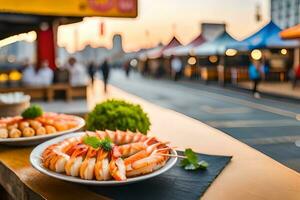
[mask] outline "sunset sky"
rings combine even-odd
[[[269,20],[269,0],[176,0],[139,0],[139,16],[134,19],[102,18],[85,18],[82,22],[70,25],[60,26],[58,34],[58,42],[59,46],[64,46],[70,51],[72,51],[84,48],[85,45],[90,44],[94,47],[103,46],[110,48],[112,36],[116,33],[120,33],[123,38],[123,46],[126,51],[130,51],[153,46],[160,42],[166,43],[175,34],[183,44],[187,43],[200,33],[200,22],[226,22],[229,33],[238,39],[242,39],[250,34],[254,32]],[[263,19],[259,24],[255,20],[255,11],[258,4],[261,6],[261,11]],[[104,36],[100,36],[99,30],[100,22],[104,22],[105,26],[105,32]],[[77,37],[74,36],[77,31]]]

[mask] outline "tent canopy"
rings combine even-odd
[[[224,54],[226,50],[226,46],[229,44],[236,42],[236,40],[230,35],[225,31],[220,35],[215,40],[207,42],[199,46],[195,47],[190,50],[193,55],[207,55],[205,56],[214,55],[222,55]]]
[[[156,54],[162,50],[163,46],[162,42],[161,44],[160,42],[158,45],[152,48],[140,50],[137,54],[138,54],[138,58],[141,59],[146,59],[151,56],[151,55]]]
[[[184,46],[181,45],[171,49],[165,51],[164,54],[166,56],[176,55],[179,56],[189,55],[191,49],[195,47],[199,46],[205,42],[205,40],[202,34],[200,34],[193,40],[188,44]]]
[[[238,42],[236,42],[227,46],[227,48],[236,49],[242,51],[250,51],[254,49],[275,48],[291,48],[299,46],[299,42],[295,40],[286,41],[280,38],[280,34],[281,30],[278,26],[271,21],[269,23],[262,28],[257,32],[242,41]]]
[[[280,33],[281,38],[286,39],[296,39],[296,38],[300,39],[300,24],[299,24],[295,26],[284,30]]]
[[[164,47],[154,49],[149,51],[148,53],[147,51],[147,57],[152,59],[159,58],[159,57],[163,56],[164,52],[167,51],[168,51],[176,47],[181,46],[181,44],[178,39],[174,36],[167,45],[163,46]]]

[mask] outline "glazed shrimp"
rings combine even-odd
[[[107,131],[96,131],[95,133],[102,139],[106,138],[107,137],[111,139],[114,144],[119,145],[131,143],[142,142],[147,140],[147,137],[144,135],[140,133],[136,133],[120,131],[119,130],[113,131],[105,130]]]
[[[159,143],[161,142],[157,143],[156,143],[149,146],[144,150],[142,150],[124,159],[125,167],[126,165],[126,170],[130,170],[132,169],[131,164],[138,160],[140,160],[147,157],[153,152],[158,149],[158,146],[160,146],[165,143]]]
[[[83,162],[83,158],[86,154],[88,150],[88,146],[81,144],[78,145],[74,147],[75,148],[70,149],[68,153],[72,154],[71,155],[70,159],[68,161],[65,166],[65,171],[67,175],[74,176],[79,176],[79,173],[82,162]]]
[[[98,149],[95,149],[91,147],[89,147],[89,149],[85,158],[80,167],[80,176],[82,179],[91,180],[94,178],[94,169],[96,161],[96,157]]]
[[[115,180],[119,181],[126,180],[126,168],[123,159],[119,157],[120,158],[113,157],[113,155],[109,164],[109,170],[111,175]]]
[[[142,150],[144,150],[150,145],[157,142],[156,138],[152,137],[143,142],[139,142],[127,144],[119,146],[118,145],[118,149],[122,157],[128,157]]]
[[[109,160],[108,155],[109,157],[109,152],[107,152],[102,149],[101,148],[98,152],[95,166],[94,170],[95,176],[97,180],[109,180],[111,178],[109,170]]]
[[[163,156],[156,153],[156,151],[155,151],[148,157],[144,158],[140,160],[138,160],[131,165],[132,169],[133,170],[130,170],[126,171],[126,176],[129,177],[137,176],[145,174],[150,173],[164,166],[168,158],[167,156]],[[164,150],[159,153],[169,154],[169,150]]]
[[[59,172],[65,172],[65,166],[68,161],[70,158],[70,156],[69,155],[64,152],[66,152],[75,145],[79,143],[82,140],[79,138],[71,138],[62,142],[57,145],[54,145],[47,148],[42,156],[43,156],[43,158],[44,166],[54,171]]]

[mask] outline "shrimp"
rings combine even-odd
[[[120,131],[119,130],[113,131],[105,130],[107,131],[96,131],[95,134],[97,135],[102,139],[106,138],[107,137],[111,139],[114,144],[119,145],[133,143],[146,141],[148,138],[144,135],[140,133],[136,133]]]
[[[109,170],[111,175],[115,180],[119,181],[126,180],[126,168],[123,159],[119,157],[120,158],[113,157],[113,155],[109,164]]]
[[[119,146],[118,145],[118,150],[121,154],[122,157],[127,157],[132,155],[142,150],[145,150],[149,145],[157,142],[156,138],[152,137],[143,142],[139,142],[127,144]]]
[[[89,147],[89,149],[85,158],[80,167],[80,176],[82,179],[91,180],[94,178],[94,169],[96,161],[96,155],[98,150],[91,147]]]
[[[0,138],[8,138],[8,130],[5,128],[0,128]]]
[[[24,129],[30,127],[30,125],[28,121],[23,121],[19,123],[19,129],[23,130]]]
[[[83,161],[83,158],[86,154],[88,150],[88,146],[80,144],[71,149],[70,150],[69,152],[71,155],[70,159],[67,162],[65,166],[65,171],[67,175],[74,176],[79,176],[79,172],[81,165]]]
[[[65,167],[66,163],[70,160],[70,156],[65,152],[67,152],[73,147],[80,142],[81,142],[81,138],[77,138],[71,138],[62,142],[57,145],[51,146],[51,148],[46,151],[45,150],[45,154],[43,154],[43,160],[44,166],[54,171],[59,172],[65,172]]]
[[[108,159],[109,152],[107,152],[102,149],[101,148],[98,152],[97,158],[94,170],[95,176],[97,180],[109,180],[111,178],[109,170],[109,157]]]
[[[23,137],[31,137],[35,135],[35,130],[34,129],[29,127],[26,127],[23,129],[22,130]]]
[[[167,156],[163,156],[154,151],[151,155],[145,158],[138,160],[135,162],[131,164],[132,169],[126,171],[126,176],[129,177],[137,176],[145,174],[150,173],[164,166],[168,158]],[[167,149],[160,153],[163,153],[168,154],[169,152]]]
[[[132,169],[131,164],[138,160],[148,157],[151,153],[158,149],[158,147],[162,145],[163,144],[165,143],[158,142],[158,143],[153,144],[149,146],[145,149],[138,152],[137,153],[130,156],[124,159],[125,167],[126,165],[126,170],[130,170]]]
[[[48,134],[56,133],[57,132],[55,128],[55,127],[48,125],[45,126],[46,132]]]
[[[8,130],[8,136],[11,138],[17,138],[21,137],[22,133],[19,129],[15,128],[12,128]]]

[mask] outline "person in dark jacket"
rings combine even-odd
[[[90,64],[88,66],[88,72],[92,82],[93,85],[94,82],[94,78],[96,71],[96,64],[95,66],[94,62],[90,62]]]
[[[104,87],[104,91],[106,94],[107,90],[107,84],[109,76],[110,71],[110,67],[107,59],[105,59],[105,60],[101,66],[102,75],[103,75]]]

